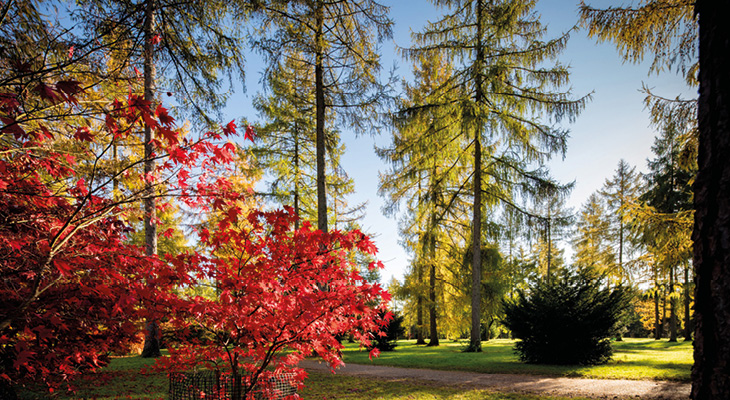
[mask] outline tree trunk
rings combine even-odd
[[[692,371],[692,387],[691,398],[697,400],[730,400],[730,313],[730,180],[730,77],[730,8],[727,1],[697,0],[695,10],[699,15],[699,54],[700,60],[698,117],[699,129],[698,172],[694,187],[695,223],[693,232],[695,277],[695,320],[694,365]]]
[[[419,232],[419,242],[421,245],[421,254],[420,261],[417,257],[418,262],[414,264],[416,268],[417,282],[418,287],[416,292],[417,298],[417,336],[416,345],[425,345],[426,343],[424,336],[425,328],[423,317],[424,299],[423,291],[422,290],[424,282],[424,270],[425,248],[426,236],[423,232]],[[419,196],[422,196],[421,176],[419,171],[418,183],[417,186]]]
[[[326,233],[328,229],[327,224],[326,178],[325,171],[325,119],[326,115],[325,108],[324,80],[323,75],[323,48],[322,44],[324,19],[322,2],[317,0],[315,14],[316,21],[315,44],[315,90],[316,124],[316,143],[317,209],[317,223],[318,229]]]
[[[429,240],[430,251],[429,258],[430,271],[429,284],[429,308],[430,330],[430,338],[428,346],[439,346],[439,340],[437,326],[436,290],[436,264],[435,260],[436,252],[436,243],[435,234],[432,230],[436,228],[433,223],[430,229],[432,229]]]
[[[660,322],[659,305],[659,300],[660,288],[656,276],[657,272],[655,266],[655,291],[654,300],[655,322],[655,330],[654,339],[657,340],[661,339],[662,335],[661,331],[662,327]]]
[[[667,294],[665,289],[663,287],[662,294],[662,312],[660,325],[661,333],[662,338],[665,330],[665,324],[667,321]]]
[[[157,236],[155,194],[154,182],[146,178],[151,175],[155,168],[155,162],[153,156],[152,132],[150,127],[146,125],[144,129],[144,171],[145,175],[144,204],[144,218],[146,252],[147,256],[157,256]],[[146,101],[152,102],[154,98],[153,86],[155,77],[153,40],[154,30],[154,0],[147,0],[145,11],[144,34],[145,41],[144,48],[144,97]],[[147,320],[145,326],[145,337],[141,357],[161,357],[160,346],[160,336],[158,322],[154,320]]]
[[[481,121],[477,120],[475,124],[474,135],[474,170],[473,185],[474,197],[473,201],[472,242],[472,279],[471,302],[471,321],[470,342],[467,352],[481,352],[481,252],[481,158]],[[483,95],[482,91],[481,66],[484,56],[481,43],[482,29],[482,19],[483,5],[481,0],[477,0],[477,37],[475,70],[476,74],[475,79],[476,91],[475,100],[477,104],[481,104]]]
[[[675,277],[675,267],[671,267],[670,270],[669,296],[670,314],[669,320],[670,328],[670,335],[669,342],[677,342],[677,326],[676,299],[674,295]]]
[[[417,280],[419,287],[417,291],[417,338],[416,345],[425,345],[426,343],[424,336],[424,326],[423,315],[424,297],[421,290],[423,281],[423,271],[422,262],[419,262],[416,267],[417,269]]]
[[[691,316],[690,301],[691,303],[690,293],[689,266],[685,263],[684,272],[684,337],[686,342],[692,339],[692,333],[694,328]]]
[[[547,231],[546,237],[547,247],[547,262],[546,279],[545,279],[548,284],[550,283],[551,271],[551,260],[552,262],[551,255],[552,246],[551,239],[551,223],[550,210],[548,210]]]

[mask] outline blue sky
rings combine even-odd
[[[593,92],[593,99],[574,124],[567,125],[571,132],[565,159],[552,160],[549,166],[554,177],[564,183],[575,181],[575,187],[566,205],[577,211],[588,196],[601,187],[605,179],[611,177],[620,159],[624,159],[640,171],[646,171],[646,159],[651,157],[651,145],[656,132],[650,125],[649,112],[644,107],[644,94],[640,92],[643,83],[664,97],[693,96],[696,91],[686,87],[681,76],[673,72],[648,76],[649,66],[647,62],[636,65],[623,63],[612,43],[599,43],[587,37],[583,30],[572,33],[567,49],[558,59],[571,67],[571,86],[576,97]],[[373,145],[386,146],[390,141],[389,132],[385,131],[371,136],[354,137],[352,133],[345,130],[342,134],[347,150],[341,161],[344,169],[355,181],[356,193],[351,196],[351,205],[367,201],[367,213],[363,223],[364,230],[371,233],[380,251],[378,256],[385,264],[381,282],[386,285],[394,277],[401,280],[407,268],[410,256],[398,243],[397,219],[385,217],[381,211],[383,200],[377,195],[378,172],[387,169],[374,153]],[[383,44],[383,64],[386,70],[395,63],[399,75],[408,77],[412,66],[395,55],[394,43],[402,47],[410,47],[410,31],[421,31],[427,20],[436,21],[442,13],[427,1],[387,0],[382,3],[391,7],[391,16],[395,23],[393,41]],[[540,0],[536,10],[541,16],[542,23],[548,26],[548,37],[554,37],[571,28],[577,21],[577,0]],[[249,60],[247,83],[248,92],[242,96],[236,96],[228,109],[236,112],[231,117],[244,117],[254,121],[258,119],[250,105],[251,99],[258,90],[259,73],[255,69],[259,63],[253,55]],[[598,0],[591,3],[598,7],[609,7],[613,2]],[[569,247],[568,243],[560,243],[561,247]]]

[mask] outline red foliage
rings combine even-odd
[[[378,314],[390,297],[378,284],[367,283],[360,275],[359,268],[353,261],[356,252],[374,254],[375,248],[369,238],[358,231],[324,233],[315,229],[306,221],[298,231],[293,228],[296,217],[291,209],[269,212],[253,212],[244,219],[239,208],[230,205],[214,231],[201,235],[201,241],[207,248],[208,257],[195,253],[184,254],[167,260],[173,267],[172,277],[190,277],[187,285],[215,285],[216,295],[182,298],[172,295],[166,299],[167,306],[173,311],[171,324],[179,330],[181,337],[188,336],[191,330],[205,334],[170,351],[170,357],[159,359],[156,368],[166,371],[186,370],[196,367],[214,368],[236,376],[247,375],[253,378],[243,382],[240,392],[243,399],[256,383],[274,372],[294,371],[301,385],[305,374],[295,366],[304,358],[316,354],[328,362],[333,369],[342,364],[337,336],[350,332],[365,346],[370,346],[372,332],[380,332],[386,323]]]
[[[144,252],[128,243],[125,234],[129,229],[122,220],[126,208],[136,200],[135,193],[117,200],[110,199],[112,180],[96,178],[94,149],[104,152],[111,140],[123,140],[133,129],[119,130],[120,126],[147,124],[155,130],[159,153],[163,160],[173,152],[176,156],[172,162],[162,163],[149,179],[155,182],[166,181],[178,174],[193,186],[167,189],[192,205],[199,203],[199,191],[223,196],[224,181],[219,178],[208,180],[209,175],[200,163],[218,167],[233,158],[230,144],[209,142],[210,132],[196,142],[181,142],[180,134],[172,129],[173,120],[164,108],[158,106],[153,113],[149,103],[134,95],[113,102],[113,111],[103,117],[105,131],[92,133],[88,126],[73,126],[42,120],[21,107],[33,101],[19,101],[20,96],[30,96],[65,107],[69,111],[80,110],[76,97],[81,94],[77,81],[63,80],[54,85],[39,83],[34,91],[0,94],[0,138],[0,294],[0,380],[13,382],[42,381],[52,389],[73,375],[103,366],[110,352],[126,350],[140,328],[139,321],[146,316],[142,311],[171,286],[152,289],[148,285],[150,275],[158,271],[172,283],[170,273],[158,258],[144,256]],[[87,147],[85,175],[76,175],[80,161],[61,150],[41,142],[55,137],[95,145]],[[191,174],[192,169],[203,173]]]
[[[236,126],[233,121],[196,139],[183,138],[166,109],[130,92],[128,99],[116,99],[83,123],[65,116],[89,113],[77,100],[84,95],[81,83],[66,76],[35,73],[30,91],[20,84],[0,87],[0,353],[0,384],[37,380],[46,383],[51,390],[72,376],[104,366],[111,351],[125,351],[141,327],[139,320],[165,318],[180,332],[181,346],[171,350],[171,357],[160,359],[156,367],[170,372],[204,364],[234,375],[247,374],[252,378],[239,389],[243,395],[272,369],[296,371],[300,383],[305,375],[295,367],[302,358],[317,353],[334,368],[341,364],[337,335],[350,332],[366,346],[386,322],[378,315],[389,296],[379,285],[365,282],[354,262],[356,253],[375,254],[375,245],[359,231],[322,233],[306,223],[298,230],[292,229],[296,217],[291,210],[245,215],[237,203],[241,196],[224,176],[233,175],[236,145],[218,141],[235,134]],[[113,144],[122,142],[142,125],[153,129],[157,166],[153,174],[139,175],[134,162],[115,175],[158,184],[157,192],[172,195],[202,215],[213,211],[221,220],[198,235],[203,252],[183,254],[163,261],[149,256],[126,240],[125,212],[141,199],[139,191],[130,190],[120,197],[112,193],[113,180],[99,166]],[[181,295],[178,289],[214,283],[217,291],[206,297]],[[11,62],[19,76],[33,73],[31,63]],[[248,125],[243,139],[254,140],[254,129]],[[201,338],[189,340],[191,330],[206,332]],[[59,114],[46,116],[47,104]],[[75,147],[74,156],[68,153],[69,146]]]
[[[86,200],[62,198],[41,182],[39,171],[28,170],[34,163],[6,163],[2,179],[5,189],[0,191],[0,269],[3,278],[0,283],[0,360],[4,371],[0,379],[15,380],[22,377],[35,377],[53,386],[82,370],[94,370],[103,365],[109,351],[124,351],[137,328],[135,318],[137,301],[135,290],[147,265],[156,261],[147,258],[135,247],[124,244],[125,225],[115,216],[94,216],[107,202],[97,197]]]

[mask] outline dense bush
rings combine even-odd
[[[530,363],[569,364],[599,364],[607,362],[613,354],[609,339],[616,334],[622,314],[629,304],[630,291],[623,287],[606,288],[600,279],[594,279],[585,275],[565,273],[555,277],[548,283],[543,282],[528,292],[519,291],[515,300],[503,302],[505,317],[503,323],[511,330],[514,337],[520,339],[515,348],[522,361]]]

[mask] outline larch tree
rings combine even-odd
[[[699,15],[699,80],[700,92],[698,108],[699,134],[698,173],[694,188],[695,219],[693,235],[696,278],[695,306],[696,322],[691,399],[716,400],[730,398],[730,327],[727,323],[730,319],[730,267],[728,263],[730,250],[727,239],[730,235],[730,203],[727,198],[730,191],[730,161],[727,156],[730,152],[730,104],[728,99],[730,92],[730,78],[727,73],[730,68],[730,10],[725,2],[698,0],[693,11]]]
[[[559,263],[554,262],[554,256],[561,252],[556,242],[565,237],[575,221],[572,209],[565,207],[565,195],[573,188],[573,183],[545,192],[535,199],[534,208],[528,219],[528,223],[537,233],[537,253],[538,266],[542,271],[544,280],[549,281]]]
[[[635,201],[640,194],[641,185],[640,176],[636,173],[635,168],[628,164],[625,160],[621,159],[618,164],[613,177],[605,181],[600,194],[606,201],[608,218],[607,237],[614,238],[608,241],[614,249],[615,258],[614,275],[621,278],[623,282],[630,281],[631,273],[624,256],[630,254],[632,240],[630,236],[631,230],[626,219],[626,210],[630,202]]]
[[[573,245],[575,250],[573,260],[574,265],[581,271],[589,271],[595,274],[600,275],[617,272],[610,268],[614,262],[614,255],[610,250],[610,236],[609,232],[610,222],[605,203],[599,193],[592,193],[583,205],[578,214],[576,226],[576,233]]]
[[[699,33],[696,16],[695,0],[643,0],[631,5],[604,9],[595,8],[581,1],[580,8],[582,25],[588,28],[588,34],[600,41],[611,41],[615,43],[620,55],[626,62],[641,62],[647,57],[652,59],[649,74],[674,69],[682,73],[687,84],[692,87],[697,86],[699,66],[698,51],[698,37]],[[674,126],[680,130],[681,151],[679,155],[679,161],[683,168],[690,170],[697,169],[699,133],[697,115],[697,99],[668,98],[657,95],[645,87],[644,89],[647,94],[646,103],[651,112],[654,124],[663,129],[668,126]],[[689,267],[685,266],[685,309],[689,306],[688,282],[689,278]],[[685,338],[689,337],[688,326],[685,326]],[[685,310],[685,318],[688,323],[690,319]]]
[[[692,195],[690,182],[694,175],[693,171],[684,170],[679,164],[680,143],[678,139],[679,133],[674,126],[668,126],[663,131],[661,136],[656,139],[652,149],[656,157],[648,162],[650,172],[646,175],[647,185],[645,193],[640,197],[656,215],[655,219],[665,218],[669,220],[675,219],[684,214],[691,213],[692,203]],[[676,248],[662,245],[667,240],[665,236],[670,234],[673,238],[677,238],[676,232],[659,232],[655,223],[645,227],[645,235],[651,247],[657,252],[656,256],[661,260],[660,267],[666,269],[669,277],[668,288],[670,299],[670,341],[677,341],[677,307],[675,293],[677,278],[677,267],[687,262],[690,256],[690,252],[677,253]],[[681,235],[689,242],[689,234]]]
[[[258,171],[267,173],[271,178],[265,197],[272,197],[275,202],[293,207],[302,220],[317,221],[316,175],[315,104],[313,90],[306,92],[306,88],[313,88],[313,67],[297,62],[297,57],[271,67],[265,82],[267,93],[257,95],[254,100],[254,105],[264,121],[257,130],[258,144],[250,150],[256,161]],[[340,166],[340,158],[345,150],[344,145],[339,142],[339,132],[330,127],[326,132],[327,167],[326,172],[327,185],[330,189],[330,209],[334,212],[328,217],[331,224],[343,226],[350,222],[354,222],[361,216],[362,206],[348,207],[346,196],[354,191],[353,181]],[[294,225],[299,225],[298,219]]]
[[[239,19],[232,17],[247,15],[246,6],[238,7],[234,15],[231,3],[217,0],[205,1],[146,0],[138,3],[125,1],[111,3],[93,0],[80,1],[74,16],[84,23],[87,29],[100,35],[114,35],[115,51],[126,55],[130,67],[138,71],[136,65],[142,64],[143,89],[143,100],[149,104],[160,103],[163,91],[174,97],[181,106],[177,108],[182,116],[192,117],[201,126],[211,127],[227,97],[220,92],[226,74],[232,87],[234,72],[243,82],[242,32]],[[144,222],[146,249],[147,254],[156,256],[158,235],[156,209],[157,184],[148,178],[144,198]],[[143,129],[144,157],[144,174],[150,177],[156,168],[155,159],[159,156],[155,153],[151,128],[147,126]],[[160,355],[159,328],[155,321],[148,321],[143,352],[144,357],[156,357]],[[230,24],[220,24],[221,19],[229,19]]]
[[[314,78],[313,86],[299,88],[304,91],[314,93],[317,205],[317,227],[325,233],[328,229],[328,202],[326,192],[327,180],[326,176],[327,122],[339,122],[361,132],[371,129],[377,121],[376,115],[379,109],[388,99],[388,88],[380,82],[380,56],[375,45],[392,36],[392,22],[388,16],[388,8],[372,0],[328,2],[323,0],[307,1],[278,1],[257,4],[260,23],[259,38],[253,43],[266,57],[270,65],[275,65],[282,59],[293,59],[313,70]]]
[[[562,90],[569,78],[568,68],[558,63],[550,65],[565,46],[568,36],[564,35],[552,40],[543,40],[545,30],[534,11],[535,1],[487,0],[468,1],[437,1],[436,5],[447,6],[451,13],[426,26],[424,31],[413,35],[415,46],[404,51],[409,58],[441,54],[455,64],[453,77],[438,90],[444,93],[451,92],[455,95],[444,104],[437,102],[413,106],[412,113],[425,112],[434,107],[447,107],[457,110],[455,125],[458,129],[449,140],[460,143],[461,152],[454,156],[469,171],[455,187],[459,197],[471,199],[472,258],[471,265],[471,327],[469,351],[481,351],[481,260],[484,213],[501,201],[514,205],[513,196],[517,182],[527,183],[520,190],[532,187],[559,186],[549,180],[544,169],[529,169],[529,165],[541,165],[555,154],[562,154],[566,147],[567,132],[550,123],[576,116],[584,106],[586,98],[573,99],[570,91]]]
[[[422,309],[426,295],[428,296],[430,347],[439,345],[437,322],[436,281],[438,236],[445,216],[446,188],[458,172],[453,155],[456,151],[454,142],[449,140],[449,128],[438,122],[451,118],[443,109],[434,108],[427,112],[413,114],[406,112],[399,112],[394,120],[395,130],[390,147],[375,149],[379,156],[391,165],[391,169],[380,175],[380,192],[387,200],[386,212],[395,214],[403,203],[407,208],[407,218],[402,230],[406,236],[411,235],[416,261],[413,265],[416,282],[421,283],[428,277],[428,285],[418,285],[427,289],[427,294],[420,290],[416,290],[418,325],[422,325]],[[451,79],[453,71],[449,62],[442,56],[422,57],[415,61],[413,71],[416,81],[413,85],[404,81],[405,98],[397,105],[401,111],[405,111],[421,103]]]

